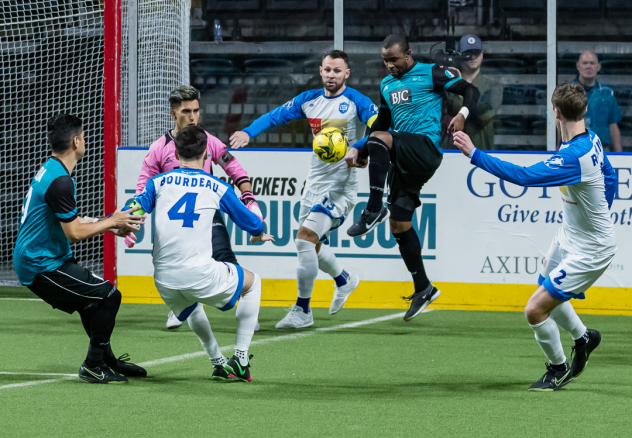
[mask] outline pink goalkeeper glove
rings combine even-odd
[[[132,233],[125,238],[125,244],[128,248],[132,248],[135,245],[136,239],[135,235]]]
[[[241,195],[240,199],[243,204],[253,213],[260,218],[261,221],[263,221],[262,213],[251,191],[244,191]]]

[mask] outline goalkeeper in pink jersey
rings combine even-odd
[[[148,153],[143,162],[143,166],[136,187],[136,196],[142,192],[148,180],[157,175],[180,167],[180,163],[175,156],[175,147],[174,138],[178,132],[188,126],[198,126],[200,115],[199,107],[200,93],[195,87],[189,85],[179,87],[171,92],[169,99],[171,115],[175,122],[175,127],[151,145]],[[218,139],[207,132],[207,144],[208,158],[205,162],[204,171],[213,175],[211,162],[222,167],[225,172],[232,180],[241,193],[240,200],[249,209],[263,220],[261,212],[252,192],[252,188],[248,175],[236,158],[229,153],[226,146]],[[230,244],[230,238],[219,209],[214,216],[212,250],[213,258],[217,261],[239,265]],[[182,324],[171,311],[167,323],[167,329],[179,328]],[[128,237],[128,242],[134,237]],[[260,326],[257,322],[257,331]]]

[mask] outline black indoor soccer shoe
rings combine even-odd
[[[235,377],[240,380],[249,382],[253,381],[249,369],[251,365],[250,360],[254,356],[252,355],[249,356],[249,360],[247,365],[241,365],[239,358],[236,356],[234,354],[225,367],[226,370]]]
[[[80,379],[87,383],[106,384],[124,384],[128,383],[128,379],[124,376],[113,370],[103,362],[98,366],[89,368],[84,361],[79,370],[78,374]]]
[[[416,292],[412,295],[408,297],[404,297],[405,300],[411,301],[410,308],[406,313],[404,317],[404,321],[409,321],[415,317],[420,313],[430,304],[438,298],[441,292],[437,288],[433,286],[429,292],[424,293],[420,291]]]
[[[362,236],[368,233],[378,225],[388,219],[390,215],[389,210],[383,206],[379,212],[371,213],[366,210],[363,211],[358,221],[347,230],[347,234],[351,237],[357,237]]]
[[[539,392],[547,392],[560,390],[564,386],[572,381],[571,369],[567,363],[565,363],[565,370],[556,370],[551,364],[546,364],[547,371],[541,379],[531,385],[528,391]]]
[[[217,381],[224,381],[228,380],[233,377],[234,377],[234,375],[228,372],[224,366],[220,365],[215,365],[214,368],[212,375],[212,380]]]
[[[118,358],[112,357],[105,360],[106,365],[118,373],[127,377],[147,377],[147,371],[143,368],[137,365],[130,362],[129,356],[128,352]]]
[[[591,329],[587,329],[588,341],[585,345],[572,347],[572,351],[571,358],[572,356],[571,372],[573,377],[578,377],[584,370],[588,362],[588,359],[593,350],[597,348],[601,341],[601,337],[600,332]]]

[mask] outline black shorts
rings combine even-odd
[[[112,294],[116,289],[112,283],[95,275],[85,268],[77,264],[75,259],[71,258],[56,270],[38,274],[28,287],[33,293],[52,306],[70,314],[74,312],[83,310],[93,305],[97,305]]]
[[[421,205],[419,198],[421,188],[434,174],[441,164],[443,157],[432,141],[425,135],[391,131],[393,140],[390,151],[391,165],[388,178],[389,195],[387,199],[388,207],[391,212],[391,218],[397,221],[410,221],[416,208]]]
[[[238,265],[236,257],[231,247],[230,238],[221,214],[219,210],[217,210],[213,219],[213,232],[212,245],[213,259],[220,262],[232,263],[233,264]]]

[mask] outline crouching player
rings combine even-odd
[[[530,391],[553,391],[561,388],[583,372],[590,354],[601,342],[599,331],[587,329],[568,300],[585,298],[584,292],[597,281],[609,266],[616,251],[614,227],[609,211],[614,197],[616,182],[615,172],[604,154],[601,142],[594,132],[586,130],[584,121],[587,105],[587,95],[582,85],[565,83],[556,87],[552,99],[556,121],[563,142],[559,151],[547,160],[525,168],[494,158],[475,148],[467,134],[460,132],[454,134],[455,145],[470,159],[472,164],[502,179],[524,187],[559,187],[563,205],[563,222],[548,251],[539,278],[539,286],[526,305],[525,312],[528,322],[534,331],[536,340],[550,362],[543,377],[530,386]],[[561,342],[558,325],[570,333],[575,342],[573,363],[568,366]]]
[[[251,381],[248,351],[257,322],[261,295],[261,280],[259,276],[235,264],[215,261],[213,257],[214,219],[218,211],[224,211],[239,227],[252,235],[251,242],[272,241],[274,237],[263,233],[263,221],[242,203],[229,185],[205,172],[207,137],[206,132],[198,126],[190,126],[181,130],[175,139],[175,158],[180,160],[180,168],[152,177],[147,183],[143,191],[134,198],[148,214],[155,211],[155,231],[153,256],[155,284],[162,298],[180,321],[188,320],[190,327],[198,336],[214,367],[212,378],[216,380],[225,380],[231,374],[242,380]],[[237,338],[234,355],[228,362],[220,351],[202,304],[213,306],[223,311],[231,310],[240,301],[236,313],[238,321]]]
[[[192,86],[181,86],[171,92],[169,99],[171,115],[175,123],[174,128],[152,144],[147,155],[144,160],[141,172],[138,178],[136,189],[136,195],[140,194],[151,177],[176,169],[181,165],[174,155],[175,149],[174,138],[183,127],[199,125],[200,119],[200,92]],[[229,153],[226,146],[218,139],[207,132],[207,148],[209,159],[205,162],[204,169],[207,173],[213,175],[212,163],[219,165],[233,181],[235,186],[241,191],[241,202],[250,210],[262,218],[259,207],[253,195],[250,181],[246,172],[234,156]],[[213,223],[215,230],[213,244],[214,259],[218,261],[227,262],[237,265],[238,262],[230,244],[230,239],[221,214],[217,210]],[[166,326],[171,330],[179,327],[183,324],[170,312]],[[129,246],[133,244],[133,237],[131,242],[127,241]]]

